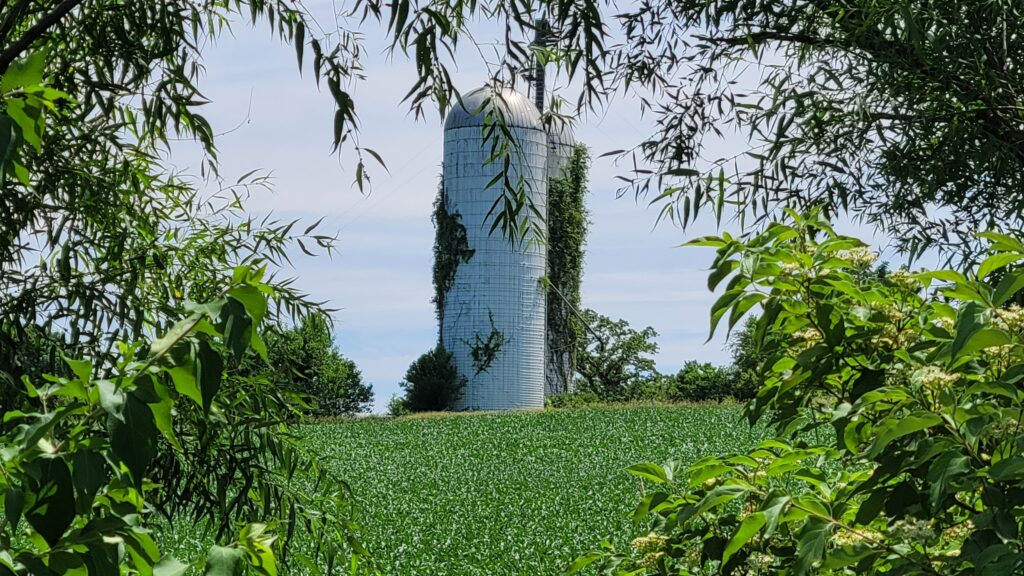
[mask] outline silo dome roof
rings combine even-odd
[[[576,142],[572,126],[569,121],[556,118],[552,120],[551,124],[548,128],[548,140],[550,145],[554,146],[558,145],[565,146],[575,146]]]
[[[445,124],[445,130],[457,128],[483,126],[486,110],[499,106],[504,115],[507,126],[534,129],[541,129],[540,113],[528,97],[514,90],[504,87],[497,88],[490,86],[485,86],[462,95],[462,103],[455,102],[448,114]]]

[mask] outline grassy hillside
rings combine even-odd
[[[737,450],[754,442],[757,436],[741,419],[739,408],[730,406],[696,406],[661,408],[613,408],[509,414],[490,414],[345,422],[315,425],[305,430],[311,446],[322,455],[323,463],[349,481],[363,506],[366,539],[390,575],[559,575],[574,557],[606,539],[625,544],[640,531],[627,517],[638,498],[638,481],[622,471],[631,464],[644,461],[662,462],[673,459],[687,464],[704,455]]]

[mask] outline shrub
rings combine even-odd
[[[412,363],[400,385],[405,391],[404,403],[409,411],[413,412],[450,410],[459,398],[466,383],[458,374],[451,354],[439,343],[434,349],[422,355]]]
[[[576,408],[599,405],[603,403],[601,399],[593,390],[579,390],[577,391],[550,395],[545,398],[545,404],[547,408]]]
[[[658,345],[653,340],[658,334],[651,326],[638,331],[631,328],[626,320],[613,320],[587,308],[582,314],[586,328],[577,343],[576,358],[576,368],[578,373],[577,388],[594,391],[603,401],[625,400],[628,389],[639,382],[655,377],[658,373],[652,355],[658,353]]]
[[[635,517],[653,521],[654,533],[637,540],[626,554],[605,546],[578,559],[569,572],[598,561],[611,573],[650,574],[742,573],[747,574],[1019,574],[1024,562],[1020,539],[1024,506],[1024,391],[1024,311],[1009,302],[1024,286],[1024,270],[1006,267],[1024,260],[1024,242],[992,232],[980,235],[990,243],[987,259],[968,269],[916,273],[894,272],[884,278],[864,273],[877,257],[858,240],[837,235],[816,213],[770,225],[763,233],[739,239],[727,236],[701,239],[694,244],[717,247],[710,288],[729,277],[728,288],[713,307],[712,328],[724,317],[733,325],[756,304],[763,308],[753,336],[767,356],[763,364],[764,380],[746,411],[750,421],[765,421],[774,427],[778,436],[746,452],[706,458],[685,469],[643,463],[629,469],[649,483]],[[996,283],[991,275],[1005,267],[1006,273]]]
[[[389,399],[387,407],[387,415],[394,417],[398,417],[407,415],[411,413],[408,407],[408,405],[404,397],[393,394]]]
[[[719,367],[707,362],[687,361],[680,370],[672,379],[674,385],[670,392],[671,399],[677,401],[718,401],[735,397],[738,388],[737,383],[739,371],[732,367]]]
[[[0,489],[4,519],[0,524],[0,574],[183,574],[187,573],[276,575],[280,566],[289,569],[287,548],[299,534],[307,543],[306,556],[296,553],[301,564],[330,566],[349,555],[353,572],[371,574],[373,565],[357,539],[347,487],[319,469],[284,425],[290,406],[259,379],[242,378],[223,369],[251,350],[265,355],[258,329],[267,311],[270,286],[262,282],[263,271],[240,266],[227,290],[217,300],[189,307],[189,314],[154,341],[119,344],[119,361],[105,370],[90,360],[66,360],[69,375],[24,382],[28,394],[42,409],[4,412],[8,428],[1,432]],[[204,558],[174,558],[160,528],[177,520],[209,530],[214,543]]]
[[[278,330],[267,338],[269,364],[251,361],[247,367],[248,372],[265,372],[278,387],[304,396],[309,402],[309,413],[318,416],[332,416],[349,415],[368,411],[373,398],[372,387],[362,381],[361,374],[353,361],[341,355],[333,341],[328,318],[322,314],[312,314],[305,317],[296,327]]]

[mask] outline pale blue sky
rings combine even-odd
[[[333,106],[329,93],[318,91],[308,71],[300,78],[293,49],[271,38],[267,30],[238,25],[233,38],[224,38],[205,54],[204,94],[213,101],[204,111],[217,132],[238,128],[218,138],[222,174],[228,182],[257,167],[272,172],[275,192],[257,194],[249,204],[250,211],[312,221],[324,217],[322,230],[339,234],[339,249],[333,259],[306,257],[297,248],[293,256],[299,288],[337,308],[335,338],[342,352],[356,362],[376,392],[376,409],[383,409],[413,359],[433,346],[437,336],[431,298],[431,254],[433,234],[430,215],[441,163],[441,121],[437,114],[416,122],[401,101],[413,78],[413,67],[401,57],[389,62],[383,55],[380,30],[367,30],[366,80],[354,90],[361,127],[361,144],[381,152],[391,172],[373,171],[373,191],[364,196],[352,185],[354,162],[330,153]],[[615,175],[624,171],[599,154],[638,143],[650,130],[651,123],[640,117],[636,104],[626,99],[614,103],[602,116],[585,118],[575,131],[594,156],[588,202],[591,224],[582,290],[584,305],[614,318],[624,318],[637,328],[651,325],[659,332],[658,368],[674,372],[688,359],[724,363],[729,361],[722,334],[706,345],[708,314],[714,296],[706,290],[706,271],[713,253],[706,249],[675,247],[691,237],[715,232],[714,222],[702,223],[684,232],[664,223],[654,229],[658,210],[628,198],[616,199]],[[485,82],[487,72],[477,56],[469,56],[455,76],[460,89],[467,90]],[[195,155],[184,149],[171,159],[179,168],[197,171]]]

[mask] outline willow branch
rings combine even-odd
[[[32,43],[39,38],[84,0],[64,0],[51,11],[40,19],[16,41],[0,54],[0,75],[5,74],[12,62],[30,47]]]

